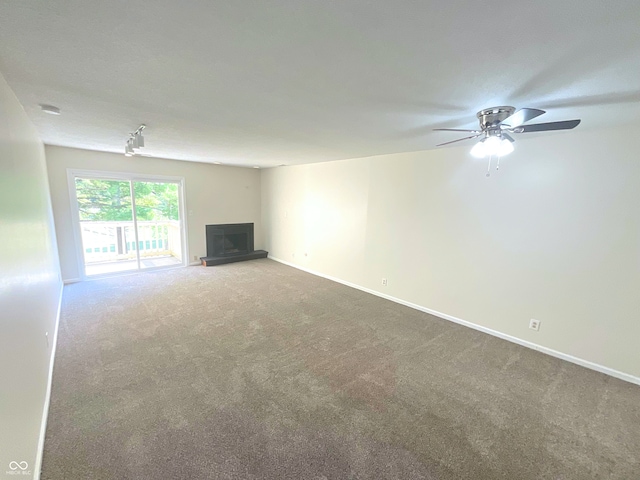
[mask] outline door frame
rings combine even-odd
[[[67,180],[69,193],[71,216],[74,238],[74,244],[79,275],[81,281],[92,279],[151,271],[170,268],[177,268],[189,265],[188,230],[186,211],[188,211],[186,204],[185,183],[184,177],[110,171],[91,170],[67,168]],[[162,182],[178,184],[179,209],[181,232],[181,244],[182,264],[174,266],[167,266],[153,267],[141,269],[138,249],[138,269],[129,271],[117,272],[87,276],[84,259],[83,247],[75,179],[76,177],[103,180],[110,180],[136,182]],[[135,209],[135,199],[133,193],[133,186],[131,182],[132,209]],[[135,210],[133,212],[136,239],[138,234]]]

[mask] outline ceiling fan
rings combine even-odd
[[[447,145],[461,141],[483,137],[472,149],[470,153],[477,158],[491,157],[495,156],[499,158],[512,152],[514,140],[511,134],[573,129],[580,123],[581,119],[524,125],[527,122],[545,113],[544,109],[522,108],[518,110],[511,106],[500,106],[481,110],[477,114],[480,126],[480,130],[475,130],[440,128],[433,130],[438,131],[448,131],[472,133],[472,135],[459,139],[439,144],[437,146]]]

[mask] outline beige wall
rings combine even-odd
[[[262,171],[262,194],[265,247],[273,257],[345,281],[621,372],[640,378],[640,213],[640,173],[638,125],[618,129],[561,133],[518,139],[515,152],[502,160],[501,168],[485,178],[486,162],[474,159],[467,153],[471,146],[308,165],[276,168]],[[543,321],[539,333],[527,328],[531,317]],[[382,277],[388,278],[388,287],[381,286]]]
[[[256,250],[262,248],[260,208],[260,170],[200,163],[142,157],[127,157],[123,155],[52,146],[45,146],[53,206],[63,279],[72,280],[79,278],[80,274],[72,224],[72,217],[67,179],[67,169],[122,172],[153,175],[180,176],[185,178],[185,185],[188,234],[188,257],[192,263],[195,257],[206,256],[205,224],[254,222]]]
[[[46,397],[48,378],[62,284],[60,279],[43,146],[22,108],[2,76],[0,76],[0,236],[2,243],[0,250],[0,477],[4,478],[10,462],[27,462],[31,475],[19,478],[33,478],[37,471],[38,449]]]

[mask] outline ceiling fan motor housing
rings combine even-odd
[[[477,114],[481,130],[486,132],[490,135],[500,135],[500,123],[509,117],[515,112],[515,108],[511,106],[500,106],[481,110]]]

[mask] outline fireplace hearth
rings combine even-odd
[[[244,223],[242,224],[228,224],[206,225],[206,235],[207,257],[201,257],[202,264],[206,266],[210,266],[260,258],[266,258],[269,253],[263,250],[254,250],[254,223]]]

